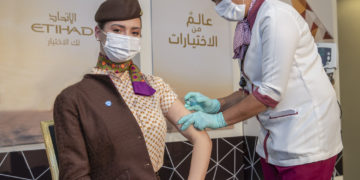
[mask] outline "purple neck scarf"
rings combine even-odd
[[[121,63],[115,63],[108,59],[108,57],[104,55],[100,54],[99,53],[98,61],[96,67],[108,71],[113,71],[116,73],[120,73],[124,72],[129,71],[129,73],[133,88],[135,94],[143,96],[151,96],[157,91],[151,87],[145,80],[140,70],[131,60]]]
[[[243,60],[251,40],[251,31],[254,23],[256,19],[257,13],[259,9],[264,1],[265,0],[252,0],[247,17],[242,21],[239,21],[236,27],[235,32],[233,44],[234,51],[234,55],[233,58],[235,59],[240,58],[238,59]]]

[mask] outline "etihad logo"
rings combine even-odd
[[[93,35],[93,29],[89,27],[79,27],[66,25],[64,25],[45,24],[36,23],[32,25],[31,28],[34,32],[45,33],[65,34],[70,35],[75,34],[85,36],[89,36]]]
[[[35,23],[31,25],[32,32],[33,31],[39,33],[50,33],[70,35],[90,36],[94,34],[94,32],[92,28],[88,27],[80,26],[82,27],[76,26],[74,26],[73,23],[76,22],[77,17],[77,13],[65,13],[64,15],[60,15],[60,12],[57,12],[55,15],[49,14],[49,18],[52,23]],[[65,25],[63,24],[58,24],[61,22],[67,23]]]

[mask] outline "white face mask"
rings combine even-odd
[[[241,21],[244,19],[245,15],[245,11],[246,5],[244,4],[236,4],[231,1],[233,0],[223,0],[218,4],[217,4],[215,9],[218,14],[222,17],[230,21]]]
[[[140,38],[133,37],[119,34],[112,33],[110,32],[106,33],[102,31],[106,36],[106,40],[104,44],[102,44],[103,46],[104,51],[107,57],[112,61],[116,63],[119,63],[127,61],[133,58],[134,57],[139,53],[141,48],[140,43]]]

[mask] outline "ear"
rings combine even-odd
[[[95,26],[95,37],[98,42],[100,40],[100,36],[101,30],[99,26]]]

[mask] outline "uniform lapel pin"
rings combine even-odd
[[[105,102],[105,105],[109,107],[112,105],[112,102],[109,100]]]

